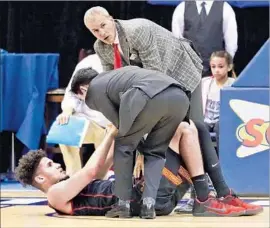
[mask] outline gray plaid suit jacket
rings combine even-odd
[[[199,57],[190,45],[190,41],[185,39],[179,39],[173,36],[171,32],[149,20],[145,19],[133,19],[129,20],[115,20],[120,45],[123,52],[122,59],[123,66],[129,65],[133,65],[132,62],[139,62],[142,64],[143,68],[160,71],[172,77],[188,90],[193,92],[200,82],[203,68],[201,59]],[[94,48],[101,60],[104,71],[112,70],[113,68],[114,57],[112,45],[106,44],[99,40],[94,43]]]

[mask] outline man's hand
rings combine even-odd
[[[108,134],[114,137],[118,134],[118,129],[112,124],[108,124],[106,128],[106,130],[107,134]]]
[[[134,168],[133,174],[135,178],[139,178],[140,176],[141,171],[142,171],[142,175],[144,175],[144,156],[141,154],[139,154],[136,159],[136,162]]]
[[[61,125],[66,124],[68,123],[69,119],[69,118],[71,114],[66,112],[62,112],[62,113],[58,115],[56,119],[57,123]]]

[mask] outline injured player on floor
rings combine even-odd
[[[114,181],[106,180],[102,180],[103,177],[113,164],[113,148],[114,138],[117,134],[117,129],[111,125],[107,129],[107,133],[103,141],[90,158],[83,168],[70,177],[66,175],[65,171],[61,168],[60,164],[55,163],[47,157],[45,152],[41,150],[34,151],[30,151],[20,159],[19,164],[15,171],[16,177],[23,185],[31,185],[46,193],[49,205],[61,214],[74,215],[88,215],[114,217],[122,217],[122,213],[114,214],[113,210],[119,199],[113,194],[114,190]],[[172,140],[166,156],[166,165],[162,172],[162,177],[159,188],[155,207],[157,215],[167,215],[171,213],[189,186],[185,184],[192,180],[196,193],[196,197],[193,209],[193,216],[230,216],[253,215],[262,212],[263,208],[259,206],[248,204],[239,199],[227,186],[222,178],[222,184],[216,180],[212,182],[216,189],[219,199],[210,195],[207,180],[204,173],[198,178],[193,178],[189,179],[187,170],[184,167],[190,168],[190,163],[185,165],[181,158],[187,156],[186,150],[188,145],[188,153],[193,156],[192,148],[200,148],[195,126],[191,120],[190,124],[184,122],[180,124]],[[133,195],[133,199],[131,205],[132,216],[139,216],[141,201],[141,196],[143,185],[143,178],[139,179],[134,178]],[[203,165],[207,167],[208,163]]]

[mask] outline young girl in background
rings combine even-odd
[[[204,121],[208,128],[210,132],[216,132],[217,149],[219,145],[219,126],[220,104],[220,90],[225,87],[231,86],[235,80],[236,76],[233,67],[233,60],[229,53],[225,51],[217,51],[213,52],[210,58],[210,65],[212,76],[203,78],[202,81],[202,93],[203,105]]]

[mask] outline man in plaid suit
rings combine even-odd
[[[171,32],[149,20],[145,19],[115,20],[110,16],[106,9],[99,7],[93,7],[86,12],[84,18],[84,22],[87,27],[97,39],[94,45],[94,49],[100,58],[104,71],[106,71],[114,69],[114,51],[113,46],[116,45],[121,54],[122,66],[131,65],[137,65],[147,69],[156,70],[164,73],[174,78],[183,86],[192,93],[191,100],[191,106],[190,115],[193,120],[198,120],[203,121],[202,115],[201,88],[200,84],[203,66],[201,60],[191,46],[191,41],[184,39],[179,39],[173,36]]]
[[[137,148],[145,156],[145,180],[140,217],[149,219],[155,217],[155,202],[159,185],[161,178],[161,173],[165,163],[165,156],[169,143],[175,132],[180,122],[185,118],[189,105],[189,100],[179,83],[175,80],[167,76],[160,72],[145,69],[135,66],[127,66],[117,69],[99,74],[91,68],[82,69],[76,73],[72,82],[71,90],[79,99],[84,100],[88,107],[104,114],[119,130],[118,134],[115,139],[114,152],[114,161],[115,183],[114,194],[119,197],[118,205],[111,210],[107,215],[109,217],[123,217],[127,218],[131,216],[131,212],[130,205],[132,197],[132,183],[133,157]],[[144,142],[141,141],[146,134],[148,134]]]
[[[118,66],[136,65],[148,69],[159,71],[175,79],[184,87],[192,93],[190,105],[190,117],[194,120],[203,121],[202,109],[201,88],[200,84],[203,66],[201,60],[191,46],[191,41],[184,39],[179,39],[173,36],[171,32],[149,20],[143,19],[121,20],[114,20],[104,8],[100,7],[93,7],[86,12],[84,18],[84,22],[87,27],[97,39],[93,46],[101,61],[104,71],[108,71],[120,67]],[[116,63],[116,59],[120,59],[121,63]]]

